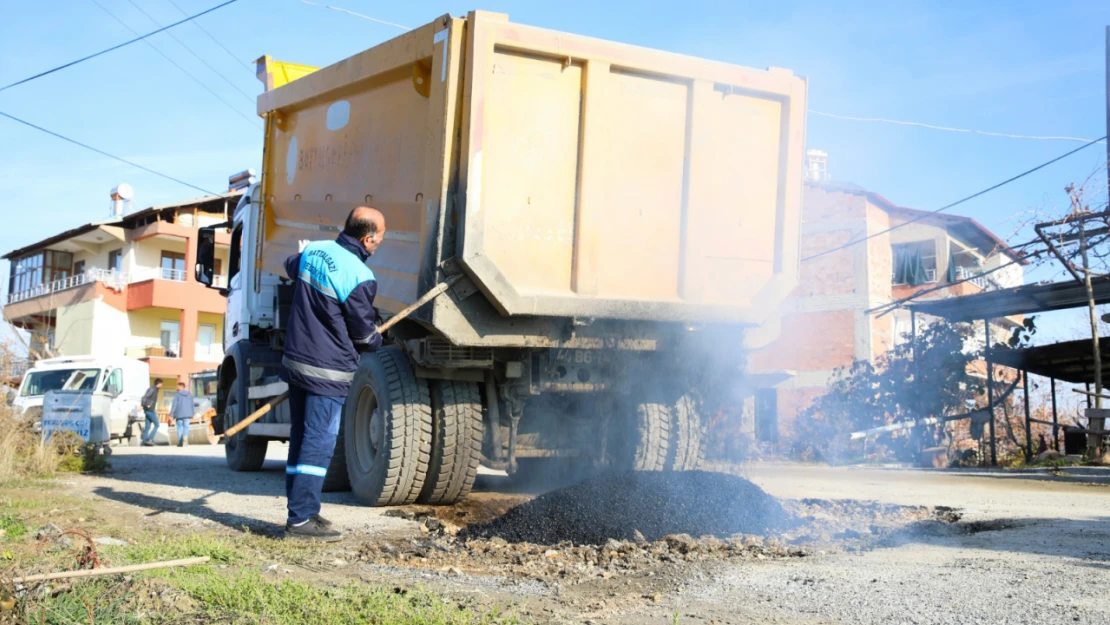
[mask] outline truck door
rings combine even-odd
[[[111,435],[121,435],[126,428],[130,416],[137,406],[133,396],[133,390],[124,388],[124,377],[122,368],[115,368],[106,377],[100,390],[107,393],[111,396],[110,423],[106,425]]]

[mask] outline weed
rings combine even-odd
[[[9,513],[0,515],[0,540],[18,540],[27,534],[27,528],[23,521]]]

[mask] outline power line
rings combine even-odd
[[[192,20],[238,1],[239,0],[227,0],[221,4],[163,27],[130,40],[92,54],[20,80],[0,88],[0,92],[75,65],[129,45]]]
[[[254,75],[255,71],[254,65],[241,60],[236,54],[231,51],[216,37],[209,31],[202,26],[198,20],[191,23],[205,34],[231,58],[245,67]],[[188,15],[185,10],[180,7],[174,0],[166,0],[172,5],[183,15]]]
[[[339,7],[319,3],[308,0],[298,0],[304,4],[324,8],[343,13],[381,24],[390,26],[406,30],[412,30],[410,27],[372,17]]]
[[[165,33],[177,42],[195,58],[216,74],[234,89],[246,98],[252,105],[256,102],[255,98],[241,89],[221,72],[210,64],[179,38],[171,32]],[[133,0],[127,1],[156,25],[160,26],[160,23]]]
[[[844,244],[802,259],[803,262],[815,259],[858,244],[908,225],[922,220],[932,215],[937,214],[990,192],[1046,167],[1106,139],[1106,135],[1099,139],[1093,140],[1064,154],[990,187],[942,207],[916,217],[884,230],[849,242]]]
[[[11,120],[55,137],[62,140],[139,169],[160,177],[210,195],[220,195],[216,193],[146,167],[70,138],[27,121],[1,111],[0,115]]]
[[[142,40],[153,50],[171,64],[191,79],[199,86],[221,102],[234,112],[245,119],[250,123],[257,128],[262,128],[261,124],[256,120],[249,117],[213,90],[206,85],[194,75],[172,59],[149,41]],[[91,0],[106,13],[128,30],[134,33],[136,31],[129,26],[97,0]]]
[[[836,119],[863,122],[874,122],[917,127],[935,130],[1007,138],[1037,140],[1052,140],[1071,141],[1088,143],[1093,142],[1102,144],[1103,140],[1092,140],[1088,138],[1065,136],[1046,136],[1006,133],[942,126],[918,122],[869,117],[859,117],[835,114],[809,109],[808,113],[815,115]]]

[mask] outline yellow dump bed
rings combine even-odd
[[[758,70],[511,23],[506,16],[476,11],[464,18],[444,17],[380,45],[262,94],[257,108],[267,119],[263,175],[264,245],[260,247],[264,269],[275,273],[300,240],[333,237],[349,209],[361,204],[384,212],[390,232],[370,264],[379,280],[378,306],[394,313],[442,278],[436,267],[454,257],[499,315],[762,324],[796,283],[806,101],[806,82],[785,69]]]

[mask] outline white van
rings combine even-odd
[[[48,391],[72,390],[105,393],[111,397],[111,413],[126,418],[139,409],[141,398],[150,384],[149,365],[139,360],[121,356],[114,358],[100,358],[92,356],[64,356],[37,361],[25,374],[12,405],[17,417],[33,420],[36,429],[41,427],[42,408],[44,397]]]

